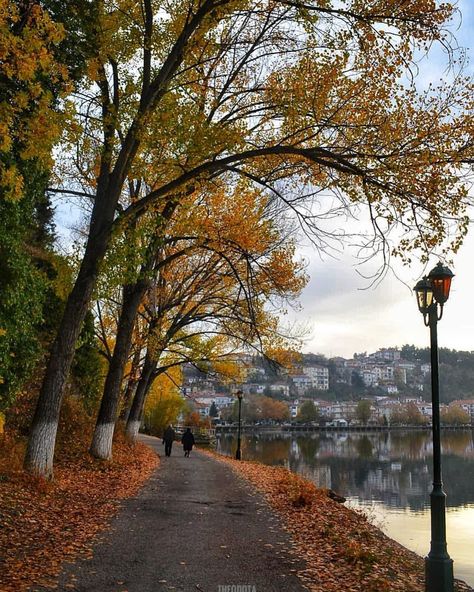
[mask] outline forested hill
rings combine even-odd
[[[443,402],[449,402],[458,399],[474,398],[474,352],[452,350],[447,348],[440,348],[439,353],[440,373],[439,371],[440,385],[440,397]],[[430,359],[430,348],[418,348],[412,345],[404,345],[401,349],[401,354],[403,359],[420,364],[429,363]],[[429,375],[425,378],[429,384]],[[429,393],[429,388],[424,390]]]

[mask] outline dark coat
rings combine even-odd
[[[183,445],[183,449],[186,451],[191,451],[195,442],[194,435],[190,432],[185,432],[182,437],[181,441]]]
[[[163,442],[173,442],[175,438],[175,432],[169,425],[164,432],[163,437]]]

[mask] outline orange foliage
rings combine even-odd
[[[4,559],[0,580],[0,589],[4,592],[25,592],[33,586],[54,586],[56,578],[64,561],[71,561],[80,556],[89,556],[94,538],[108,523],[117,510],[120,500],[135,495],[157,465],[157,458],[151,449],[140,444],[132,448],[119,438],[114,447],[114,463],[105,464],[91,458],[83,451],[82,455],[64,453],[56,462],[54,481],[50,482],[40,478],[32,478],[17,470],[21,464],[23,445],[3,439],[0,448],[0,513],[2,517],[2,528],[0,532],[0,554]]]
[[[0,69],[2,81],[3,100],[0,100],[0,153],[8,153],[14,144],[20,151],[21,159],[36,159],[47,166],[51,165],[51,147],[60,134],[60,115],[52,108],[54,100],[53,94],[37,81],[42,77],[47,78],[54,84],[64,85],[67,78],[66,70],[55,61],[52,48],[63,38],[63,27],[52,21],[46,11],[42,9],[39,3],[31,3],[29,8],[15,0],[0,0]],[[15,200],[21,197],[23,180],[15,165],[0,162],[0,185],[5,198]]]

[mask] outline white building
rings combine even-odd
[[[272,384],[268,385],[270,390],[273,392],[277,393],[281,393],[284,397],[289,397],[290,393],[290,390],[288,385],[283,383],[275,383],[277,384]]]
[[[324,413],[328,416],[334,419],[343,419],[347,420],[355,417],[355,412],[357,407],[357,403],[349,401],[345,401],[341,402],[336,402],[327,404],[324,408]]]
[[[219,408],[225,407],[232,404],[237,398],[225,395],[220,396],[219,394],[214,396],[210,396],[196,397],[194,400],[201,404],[206,405],[210,407],[213,402]]]
[[[394,379],[394,367],[389,365],[380,368],[381,372],[381,380],[384,381],[393,381]]]
[[[371,358],[379,359],[388,361],[392,362],[400,360],[401,356],[401,352],[396,348],[383,348],[370,355]]]
[[[398,369],[402,369],[404,370],[408,373],[413,373],[417,367],[417,364],[414,362],[403,360],[401,360],[395,364]]]
[[[294,400],[292,404],[291,403],[289,407],[291,420],[292,419],[294,419],[297,417],[299,409],[299,402],[298,400]]]
[[[431,403],[423,402],[418,402],[416,405],[418,409],[422,414],[423,415],[427,417],[432,417],[432,405]]]
[[[421,364],[420,369],[422,374],[425,375],[429,374],[431,370],[431,364],[429,363],[423,363],[425,364]]]
[[[363,382],[366,387],[375,386],[379,385],[378,384],[378,380],[376,372],[373,370],[362,370],[361,375]]]
[[[397,385],[388,383],[390,384],[386,384],[382,385],[382,389],[389,395],[398,393],[398,389]]]
[[[312,387],[321,390],[329,390],[329,371],[327,367],[321,366],[310,366],[302,368],[303,374],[311,378],[312,380]]]
[[[313,381],[311,377],[304,374],[296,375],[290,376],[297,391],[300,395],[304,394],[308,389],[312,388],[313,384]]]
[[[265,384],[251,383],[247,383],[242,386],[242,389],[244,393],[261,394],[263,394],[265,390],[266,386]]]

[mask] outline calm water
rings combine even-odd
[[[424,557],[428,553],[430,537],[429,496],[432,485],[432,456],[431,433],[423,431],[393,432],[387,433],[319,432],[311,434],[268,433],[244,435],[242,439],[242,458],[285,467],[310,479],[318,486],[330,488],[346,497],[348,505],[365,510],[373,522],[391,537]],[[455,576],[474,586],[474,446],[473,431],[442,432],[444,488],[448,495],[447,527],[448,551],[454,562]],[[219,437],[217,450],[226,455],[235,455],[236,435],[226,434]]]

